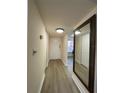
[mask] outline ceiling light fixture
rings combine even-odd
[[[64,29],[62,28],[57,28],[56,31],[58,33],[63,33],[64,31]]]
[[[75,35],[79,35],[81,33],[78,29],[76,32],[75,30]]]

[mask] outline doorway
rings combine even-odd
[[[67,63],[68,67],[72,72],[73,68],[73,50],[74,48],[73,47],[74,43],[73,45],[74,41],[72,40],[74,40],[72,35],[71,35],[69,36],[68,37],[68,50],[67,48],[68,58],[67,56],[68,60],[68,62]]]
[[[50,40],[50,59],[61,59],[61,38],[57,38],[51,37]]]

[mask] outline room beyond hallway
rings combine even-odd
[[[42,93],[80,93],[80,92],[73,81],[71,77],[70,73],[67,68],[66,65],[65,67],[62,61],[58,59],[59,60],[52,60],[50,61],[47,69],[46,70],[46,75],[43,85],[41,92]]]
[[[68,59],[67,63],[68,69],[73,72],[73,54],[74,48],[73,50],[74,46],[74,43],[73,45],[74,39],[74,37],[72,37],[73,34],[69,35],[68,36],[68,45],[67,49],[68,47],[67,52],[68,56],[67,54],[67,61]]]
[[[73,56],[68,56],[68,64],[69,66],[73,66]]]

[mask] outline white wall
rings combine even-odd
[[[76,63],[77,61],[80,65],[81,63],[81,59],[82,55],[81,57],[82,53],[82,37],[80,35],[79,37],[77,36],[75,40],[76,41],[75,46],[76,47],[75,50],[75,57]]]
[[[76,57],[75,55],[76,59],[75,57],[77,63],[78,62],[79,64],[83,64],[85,67],[89,68],[89,52],[90,38],[90,24],[87,24],[87,25],[80,29],[81,33],[81,34],[76,36],[76,46],[75,44],[76,48],[75,51],[76,49]]]
[[[27,70],[27,93],[39,93],[41,88],[43,79],[44,79],[44,74],[45,76],[44,72],[47,65],[48,59],[48,35],[45,29],[45,27],[42,20],[40,15],[34,2],[32,1],[34,0],[29,0],[28,13],[28,60],[27,67],[28,65]],[[37,52],[33,57],[32,52],[33,49],[37,51]],[[43,35],[43,39],[40,40],[40,35]],[[23,36],[22,37],[23,39]]]
[[[68,41],[67,43],[68,39],[68,37],[66,34],[62,37],[50,37],[49,40],[50,41],[49,44],[49,52],[50,50],[49,58],[52,59],[61,59],[66,66],[67,64],[67,54],[68,56],[67,51],[67,47]],[[56,42],[55,44],[52,42],[56,40],[57,41],[58,41],[58,43]],[[58,50],[58,45],[59,43],[59,49],[61,50]]]
[[[62,41],[60,37],[50,37],[50,44],[49,45],[50,53],[49,57],[50,55],[50,59],[61,59],[62,57],[61,58],[62,53],[61,55],[62,51],[61,52],[62,47]]]
[[[82,37],[82,55],[81,59],[82,57],[81,64],[82,64],[88,68],[89,68],[89,43],[90,45],[89,40],[90,36],[89,38],[90,34],[89,36],[90,33],[85,33],[87,34],[83,34]]]
[[[90,42],[90,24],[88,24],[79,30],[81,30],[81,36],[80,34],[81,38],[81,65],[82,63],[85,67],[89,68],[89,52],[90,46],[89,48]]]
[[[67,48],[68,44],[68,35],[65,35],[62,39],[62,60],[65,65],[67,65],[67,59],[68,53],[67,52],[68,46]]]
[[[97,93],[97,61],[96,59],[95,62],[95,76],[94,89],[94,93]],[[97,59],[97,57],[95,58]],[[97,55],[97,54],[96,53],[96,55]]]

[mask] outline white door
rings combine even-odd
[[[59,38],[50,38],[50,59],[61,59],[61,39]]]

